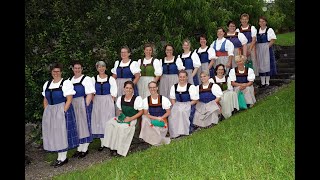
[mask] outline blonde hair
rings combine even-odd
[[[235,56],[235,60],[236,62],[240,61],[245,62],[245,56],[243,55],[237,55]]]
[[[210,76],[209,73],[209,71],[208,70],[204,70],[199,74],[202,75]]]

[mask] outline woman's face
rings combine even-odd
[[[60,68],[54,68],[51,72],[53,78],[61,78],[61,73],[62,73]]]
[[[82,73],[83,68],[82,67],[80,64],[75,64],[72,69],[74,73],[75,76],[80,76]]]
[[[124,59],[129,59],[130,54],[127,49],[123,48],[122,47],[120,54],[121,52],[121,58]]]
[[[144,53],[146,57],[151,57],[152,55],[152,48],[151,47],[147,47],[144,49]]]
[[[158,87],[157,86],[155,83],[151,83],[150,85],[149,83],[149,90],[151,95],[153,95],[157,94]]]
[[[185,51],[189,51],[190,49],[190,44],[188,42],[184,42],[182,47],[183,47],[184,52]]]
[[[236,62],[237,66],[240,67],[244,67],[244,61],[243,60],[239,60],[237,61]]]
[[[265,27],[267,23],[264,19],[259,19],[259,26],[261,27]]]
[[[223,66],[219,66],[217,69],[217,75],[221,75],[219,76],[224,75],[225,70],[224,70]]]
[[[200,37],[200,45],[202,46],[206,46],[207,41],[204,37]]]
[[[165,52],[167,56],[172,56],[173,54],[173,47],[169,46],[167,46]]]
[[[202,73],[200,76],[200,79],[202,83],[207,83],[209,79],[209,76],[205,74]]]
[[[235,32],[236,28],[235,24],[231,23],[230,23],[228,27],[228,32],[232,32],[231,33]]]
[[[179,79],[179,83],[186,83],[188,78],[186,74],[187,73],[180,73],[178,77]]]
[[[249,18],[245,16],[241,17],[240,21],[242,25],[247,25],[249,20]]]
[[[106,68],[107,67],[103,66],[99,65],[97,68],[97,70],[99,73],[100,74],[105,74]]]
[[[128,95],[132,95],[134,91],[134,90],[131,84],[127,84],[124,89],[125,94]]]
[[[220,28],[217,32],[217,37],[219,38],[223,38],[225,34],[223,30],[221,29]]]

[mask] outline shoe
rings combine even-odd
[[[78,158],[83,158],[88,154],[88,150],[85,152],[81,152]]]
[[[104,150],[105,147],[103,146],[104,147],[100,147],[99,146],[98,151],[100,151],[100,152]]]
[[[270,85],[269,84],[265,84],[265,88],[269,88]]]
[[[259,86],[259,88],[265,88],[266,86],[266,84],[262,85],[261,83]]]
[[[53,164],[54,168],[56,168],[62,166],[67,163],[68,163],[68,159],[67,157],[64,161],[58,160],[56,160]]]
[[[72,155],[72,158],[75,158],[79,156],[81,152],[77,151]]]

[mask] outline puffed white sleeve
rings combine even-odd
[[[227,84],[228,90],[233,91],[233,85],[232,87],[230,78],[227,78]]]
[[[116,81],[111,75],[109,79],[110,87],[110,92],[111,96],[116,97],[117,97],[117,89],[118,89]]]
[[[199,92],[197,87],[193,85],[191,85],[189,89],[189,92],[191,100],[198,100],[199,98]]]
[[[255,77],[254,70],[251,68],[248,69],[248,73],[247,80],[250,81],[254,81]]]
[[[137,62],[139,67],[141,66],[141,60],[140,58]]]
[[[176,99],[175,94],[175,87],[176,86],[172,85],[170,91],[170,99]]]
[[[170,109],[171,105],[172,105],[170,101],[167,97],[163,96],[162,97],[162,108],[165,109]]]
[[[238,27],[235,31],[236,32],[238,32],[239,34],[240,31]]]
[[[210,46],[210,48],[213,48],[214,46],[214,42],[216,41],[213,41]]]
[[[44,83],[43,88],[42,94],[45,98],[45,92],[48,82],[48,81]]]
[[[94,88],[95,88],[95,83],[96,83],[94,75],[92,78],[91,76],[91,82]],[[95,92],[96,94],[96,91]]]
[[[116,71],[117,68],[119,64],[119,61],[115,61],[114,66],[111,70],[111,71],[113,74],[117,74]]]
[[[226,43],[226,49],[228,53],[228,56],[234,56],[234,52],[233,54],[234,50],[234,46],[233,43],[229,40],[227,38]]]
[[[193,52],[191,57],[193,62],[194,69],[195,68],[199,68],[201,66],[201,62],[199,57],[197,53],[194,52],[194,54]]]
[[[90,77],[86,76],[83,81],[82,83],[85,89],[85,94],[89,94],[97,92],[96,91],[94,85],[92,82],[92,79]]]
[[[247,44],[248,40],[243,33],[239,33],[238,36],[239,39],[242,45]]]
[[[212,79],[211,77],[208,81],[215,84],[213,77]]]
[[[176,61],[176,64],[179,71],[182,70],[186,69],[185,68],[183,65],[182,59],[180,57],[180,55],[179,55]]]
[[[153,63],[153,66],[155,70],[154,73],[155,76],[161,76],[163,72],[163,69],[161,64],[159,60],[157,59],[155,59]]]
[[[139,110],[139,111],[143,109],[143,101],[141,97],[142,96],[137,96],[134,103],[134,108],[135,110]]]
[[[143,99],[143,109],[148,110],[148,97],[147,97]]]
[[[233,68],[232,68],[229,73],[229,78],[227,78],[231,80],[229,81],[236,81],[235,69]]]
[[[274,31],[272,28],[269,28],[267,32],[267,37],[268,41],[272,40],[273,39],[277,39]]]
[[[211,87],[212,95],[213,93],[216,97],[220,97],[224,94],[223,93],[221,89],[220,86],[216,85],[218,84],[213,84],[212,89]]]
[[[256,30],[255,26],[251,26],[251,37],[256,37],[257,33],[257,28]]]
[[[131,71],[133,75],[137,73],[140,73],[141,70],[139,65],[138,62],[135,61],[131,63],[130,67],[130,71]]]
[[[121,109],[122,111],[121,107],[121,96],[120,96],[117,98],[116,105],[120,111]]]
[[[216,55],[215,51],[213,47],[209,47],[208,51],[208,55],[210,60],[213,59],[217,59],[218,57]]]
[[[62,89],[64,98],[65,97],[69,95],[75,95],[76,93],[76,91],[74,89],[73,83],[69,80],[68,79],[64,81],[63,84]]]

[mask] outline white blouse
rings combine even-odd
[[[143,109],[143,102],[141,96],[137,96],[134,102],[134,108],[135,110],[139,110],[139,111]],[[121,107],[121,97],[123,96],[119,96],[117,99],[117,100],[116,104],[119,109],[122,110]],[[130,102],[131,99],[128,101],[125,100],[125,102]]]
[[[217,59],[219,57],[216,57],[216,54],[214,49],[210,47],[207,52],[208,52],[208,56],[209,60],[213,59]],[[200,53],[205,52],[208,46],[206,46],[203,50],[200,46],[198,49],[198,53]],[[197,50],[195,50],[194,52],[195,54]]]
[[[86,95],[97,92],[95,91],[95,87],[93,83],[92,84],[92,79],[89,77],[87,76],[83,79],[82,84],[83,85],[85,90],[85,94],[88,94]],[[81,76],[75,79],[74,76],[72,77],[71,81],[73,84],[78,83],[79,83],[82,78],[85,75],[81,75]]]
[[[257,31],[257,29],[253,26],[251,26],[251,37],[256,37]],[[244,30],[246,30],[250,27],[249,26],[245,28],[241,28]],[[236,32],[240,32],[239,27],[238,29],[237,27]]]
[[[120,68],[121,67],[126,67],[131,63],[129,62],[133,61],[131,65],[130,66],[130,71],[131,71],[133,75],[137,73],[140,73],[141,70],[139,64],[137,62],[130,59],[127,63],[123,63],[121,60],[120,65],[119,64],[119,61],[115,61],[114,66],[115,67],[111,69],[111,71],[113,74],[117,74],[116,71],[116,70],[118,66],[118,64]]]
[[[63,82],[62,86],[63,96],[65,97],[69,95],[74,95],[76,94],[76,90],[75,92],[74,87],[71,81],[67,79]],[[54,84],[53,79],[49,87],[49,89],[52,89],[59,88],[59,86],[61,82],[64,79],[62,78],[59,82],[55,83]],[[45,96],[45,92],[48,82],[48,81],[44,83],[43,88],[42,95]]]
[[[267,38],[269,42],[271,39],[277,39],[274,31],[272,28],[269,28],[267,34]],[[265,32],[267,28],[267,26],[263,31],[260,27],[259,30],[259,34],[265,33]]]
[[[245,36],[244,34],[239,32],[238,34],[238,38],[242,45],[247,44],[248,40]],[[227,33],[227,35],[235,35],[235,33],[231,34]]]
[[[116,97],[117,97],[117,84],[115,79],[111,76],[110,77],[109,81],[110,85],[110,92],[111,96]],[[108,76],[105,76],[107,77],[102,79],[102,77],[101,79],[99,75],[97,75],[97,81],[100,82],[104,82],[108,80]],[[92,80],[93,85],[95,85],[96,82],[94,77],[91,78]]]
[[[199,68],[201,66],[201,62],[199,57],[197,53],[193,53],[191,57],[193,64],[194,68]],[[181,58],[186,58],[190,56],[190,53],[193,51],[190,51],[190,52],[186,54],[182,54],[182,57],[179,56],[181,55],[178,55],[177,61],[180,60],[181,62],[181,64],[177,62],[178,70],[181,70],[186,68],[183,65],[182,59]]]
[[[159,60],[155,58],[153,62],[153,66],[155,70],[154,73],[155,76],[161,76],[163,72],[163,70],[162,65]],[[150,64],[152,62],[152,58],[147,60],[148,59],[144,58],[143,63],[143,64],[147,65],[145,64]],[[139,59],[138,62],[139,68],[141,65],[141,59]]]
[[[191,100],[198,100],[199,98],[198,88],[196,86],[192,85],[191,85],[189,89],[189,92]],[[176,99],[175,94],[175,86],[173,85],[170,90],[170,99]],[[187,89],[187,84],[184,86],[183,87],[179,85],[179,84],[178,82],[177,91],[180,92],[185,92]]]
[[[252,68],[250,68],[248,69],[248,73],[247,80],[250,81],[254,81],[255,77],[255,76],[254,72]],[[229,81],[236,81],[235,68],[234,68],[232,69],[231,69],[229,73],[229,78],[227,78],[231,80]],[[244,73],[244,71],[239,71],[240,73]]]
[[[170,109],[171,105],[171,103],[169,99],[167,97],[163,96],[162,97],[162,108],[165,109]],[[148,102],[148,98],[147,96],[144,100],[143,98],[143,109],[148,110],[149,108]],[[152,104],[158,104],[158,98],[156,99],[151,98],[152,102]]]
[[[229,40],[223,37],[223,38],[219,40],[220,39],[218,39],[214,41],[213,42],[210,46],[210,48],[212,47],[213,49],[215,41],[216,43],[216,49],[218,52],[221,48],[222,43],[226,40],[225,49],[228,53],[228,56],[234,56],[233,50],[234,52],[234,47],[233,43]]]
[[[214,94],[217,98],[222,96],[223,94],[223,93],[219,85],[215,84],[214,83],[211,89],[212,94]],[[210,83],[209,84],[205,86],[206,85],[203,85],[203,89],[207,89],[208,88]],[[198,93],[200,89],[200,85],[198,85],[197,87],[198,89]]]

